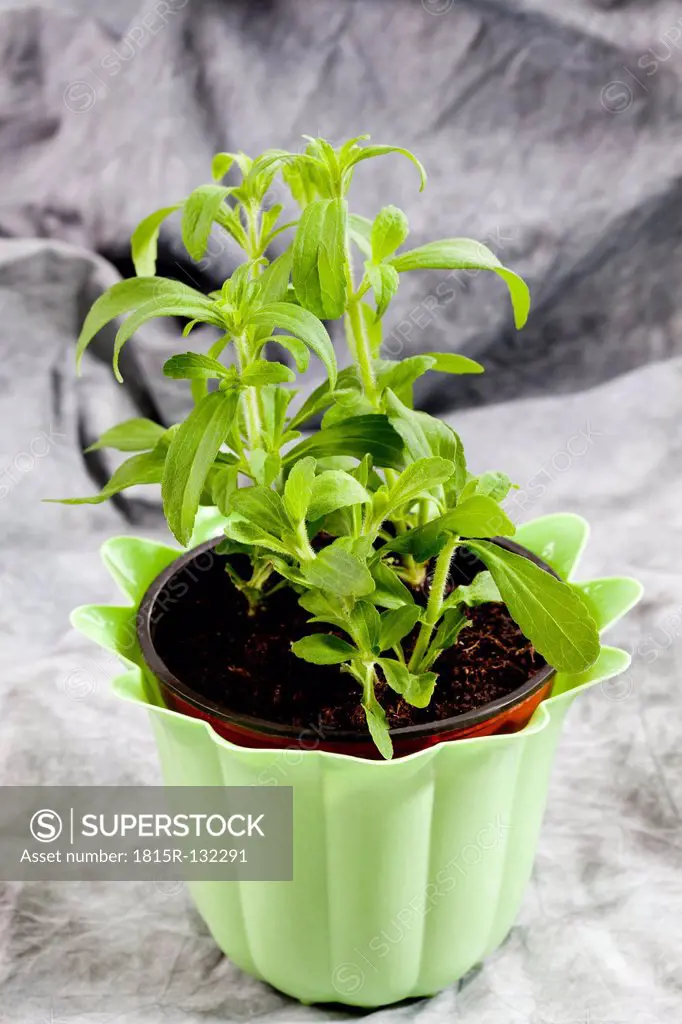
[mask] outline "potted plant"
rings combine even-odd
[[[397,361],[381,358],[382,323],[404,273],[431,268],[490,270],[506,283],[519,329],[529,313],[526,284],[480,243],[456,237],[409,248],[407,217],[388,205],[372,221],[348,212],[347,195],[358,164],[394,153],[411,160],[425,186],[423,166],[404,148],[372,145],[364,135],[335,148],[322,139],[310,139],[302,154],[270,149],[256,159],[221,152],[213,161],[213,182],[144,220],[131,239],[137,277],[116,284],[93,304],[78,342],[78,360],[101,327],[125,313],[114,343],[114,373],[122,346],[154,316],[183,317],[187,338],[198,323],[217,328],[210,348],[176,354],[163,367],[167,377],[189,381],[194,406],[184,421],[169,428],[138,418],[107,431],[97,444],[130,453],[99,495],[70,501],[100,502],[135,484],[160,484],[167,525],[183,549],[126,537],[106,543],[102,556],[131,603],[119,608],[87,607],[74,612],[74,625],[124,657],[130,670],[115,684],[119,694],[149,707],[167,784],[294,786],[295,877],[290,883],[191,883],[193,895],[218,943],[239,966],[300,999],[374,1006],[434,992],[461,976],[500,942],[513,922],[533,861],[555,742],[565,711],[580,690],[627,667],[626,653],[600,645],[599,633],[639,599],[636,581],[617,577],[578,585],[569,581],[586,537],[586,525],[576,516],[548,516],[515,530],[502,505],[513,484],[503,472],[468,470],[461,440],[446,423],[414,409],[413,386],[424,373],[482,373],[482,366],[461,354],[426,352]],[[161,222],[181,210],[183,240],[192,259],[201,260],[216,225],[245,256],[220,290],[208,295],[154,273]],[[325,381],[300,403],[290,386],[312,357],[324,366]],[[324,321],[344,321],[349,363],[340,370]],[[301,209],[297,220],[282,223],[283,205],[270,203],[274,183],[286,188]],[[290,245],[270,261],[272,243],[287,238]]]

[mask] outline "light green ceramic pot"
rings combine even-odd
[[[625,651],[605,646],[597,663],[583,675],[556,675],[551,697],[543,702],[522,732],[445,742],[393,762],[370,761],[314,750],[263,750],[238,747],[221,738],[203,721],[182,716],[160,706],[156,682],[141,661],[135,633],[135,614],[146,588],[179,554],[177,549],[135,538],[115,538],[103,546],[103,560],[130,602],[122,607],[86,606],[73,613],[74,626],[123,658],[129,670],[114,681],[115,693],[148,711],[158,746],[164,780],[169,785],[287,785],[294,789],[294,880],[290,882],[194,882],[188,885],[198,908],[221,949],[241,968],[303,1002],[334,1001],[371,1008],[411,997],[430,995],[457,980],[498,946],[514,923],[532,867],[555,748],[564,717],[577,694],[624,670],[630,661]],[[552,515],[521,526],[514,538],[567,579],[571,577],[589,533],[584,521],[573,515]],[[630,578],[608,578],[577,584],[603,630],[638,602],[642,588]],[[221,531],[215,514],[204,513],[192,543],[197,544]]]

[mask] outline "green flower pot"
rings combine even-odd
[[[578,693],[625,670],[630,660],[625,651],[605,646],[597,663],[584,674],[555,676],[552,692],[521,732],[448,741],[392,762],[364,760],[317,750],[242,748],[221,739],[205,722],[174,713],[160,705],[157,682],[141,661],[134,620],[146,587],[179,555],[177,549],[135,538],[115,538],[103,546],[103,560],[130,602],[123,607],[87,606],[73,612],[74,626],[124,659],[129,670],[114,681],[114,692],[148,710],[158,746],[164,780],[167,785],[287,785],[294,789],[294,878],[292,882],[192,882],[188,887],[217,944],[238,967],[304,1002],[336,1001],[371,1008],[408,998],[431,995],[460,978],[501,943],[515,920],[532,867],[555,749],[564,716]],[[571,577],[588,536],[587,523],[573,515],[551,515],[519,527],[515,539],[567,579]],[[608,578],[577,584],[603,630],[637,603],[642,587],[630,578]],[[220,531],[218,517],[204,512],[192,542],[196,545]]]

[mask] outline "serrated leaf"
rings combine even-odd
[[[381,626],[379,614],[373,604],[367,601],[358,601],[353,608],[350,617],[354,637],[360,649],[365,652],[378,652],[379,636]]]
[[[164,467],[164,453],[153,451],[135,455],[125,461],[115,470],[107,484],[98,495],[80,498],[58,499],[45,499],[51,503],[58,503],[68,505],[99,504],[128,488],[142,484],[157,484],[161,483]]]
[[[156,211],[144,219],[137,227],[131,237],[131,254],[137,276],[151,276],[155,274],[158,249],[158,239],[161,226],[167,218],[182,207],[183,203],[178,203]]]
[[[393,428],[385,416],[376,414],[350,418],[323,430],[299,443],[284,456],[284,466],[290,465],[303,456],[312,455],[319,458],[330,455],[352,455],[361,460],[367,453],[371,455],[377,466],[398,469],[402,468],[402,443],[399,435]]]
[[[285,484],[283,498],[286,509],[293,524],[304,522],[312,496],[315,477],[316,459],[309,457],[300,460],[293,465],[290,471]]]
[[[314,479],[310,504],[306,517],[313,522],[340,508],[368,502],[372,499],[366,489],[352,476],[346,472],[338,470],[329,470],[321,473]]]
[[[226,379],[232,377],[237,384],[237,378],[234,368],[227,368],[217,360],[203,354],[187,352],[183,354],[178,354],[167,360],[163,367],[163,374],[173,379],[189,379],[193,380]]]
[[[404,605],[413,603],[413,597],[410,591],[391,568],[379,559],[371,566],[371,572],[375,582],[375,590],[371,596],[371,600],[380,607],[391,609],[398,609]]]
[[[374,591],[374,582],[369,571],[360,558],[349,551],[342,538],[320,551],[316,558],[302,567],[305,576],[311,586],[330,592],[342,597],[363,597]]]
[[[577,593],[565,584],[524,557],[485,541],[468,541],[467,545],[487,566],[511,615],[532,644],[556,670],[568,672],[580,672],[590,667],[597,659],[600,649],[597,627],[586,606]]]
[[[383,208],[375,218],[371,230],[371,244],[372,258],[375,263],[379,263],[387,257],[392,255],[406,239],[409,233],[409,226],[407,218],[403,211],[394,206],[390,205]]]
[[[421,609],[415,604],[406,604],[396,609],[385,612],[381,615],[380,640],[380,650],[386,650],[395,646],[407,635],[411,632],[420,617]]]
[[[269,551],[286,556],[290,555],[289,549],[281,540],[234,512],[230,512],[225,522],[224,529],[226,536],[233,540],[251,547],[262,547]]]
[[[386,715],[383,709],[373,697],[371,702],[363,705],[369,732],[378,750],[387,761],[393,757],[393,747]]]
[[[232,500],[232,507],[241,516],[268,533],[280,539],[284,532],[292,528],[281,496],[269,487],[255,486],[240,489]]]
[[[135,418],[126,421],[104,432],[98,440],[84,451],[89,452],[105,448],[110,448],[124,452],[140,452],[153,449],[165,432],[165,428],[159,424],[145,418]]]
[[[474,607],[485,603],[498,602],[502,600],[499,590],[489,571],[484,571],[477,574],[477,575],[471,584],[458,586],[446,599],[443,605],[444,609],[448,607],[455,607],[459,604],[463,603],[470,607]]]
[[[260,387],[264,385],[295,381],[295,374],[291,369],[283,364],[262,359],[257,359],[247,366],[241,374],[241,381],[244,386]]]
[[[193,260],[198,261],[204,257],[213,225],[216,221],[218,213],[226,197],[233,189],[215,184],[208,184],[197,187],[185,200],[183,208],[182,229],[182,241]]]
[[[346,305],[348,286],[346,239],[347,219],[347,205],[345,199],[317,199],[307,205],[300,218],[293,246],[292,280],[297,298],[303,307],[321,319],[337,319],[343,315]]]
[[[439,457],[429,457],[416,460],[405,468],[388,492],[386,510],[387,514],[425,494],[442,484],[453,475],[455,467],[450,460]]]
[[[410,409],[388,388],[385,393],[385,401],[388,416],[392,425],[403,439],[404,445],[412,460],[430,456],[439,456],[454,462],[455,472],[448,484],[448,494],[452,488],[456,494],[466,483],[466,462],[463,445],[458,435],[445,423],[425,413]]]
[[[502,502],[514,485],[510,479],[505,473],[498,471],[486,471],[481,475],[468,481],[460,496],[462,500],[476,494],[488,496],[498,502]]]
[[[181,544],[186,545],[189,541],[203,490],[209,473],[234,420],[237,407],[237,394],[218,391],[204,397],[180,426],[173,437],[167,454],[162,484],[163,507],[171,531]]]
[[[527,285],[518,275],[502,265],[493,252],[480,242],[464,238],[455,238],[435,241],[400,254],[391,261],[397,272],[425,269],[452,269],[489,270],[501,277],[507,285],[512,303],[516,327],[520,329],[526,322],[530,307],[530,295]]]
[[[319,665],[330,665],[343,663],[358,655],[356,649],[349,643],[331,634],[312,634],[293,643],[291,649],[296,656],[308,662]]]
[[[266,328],[269,336],[276,326],[300,339],[317,355],[325,367],[332,387],[336,385],[337,371],[336,360],[333,347],[328,334],[322,323],[309,311],[289,303],[275,302],[253,312],[249,318],[248,323],[257,327]]]

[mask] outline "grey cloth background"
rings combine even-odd
[[[206,179],[211,154],[220,149],[296,146],[302,131],[338,140],[361,131],[414,148],[430,170],[429,189],[419,196],[413,168],[396,157],[360,169],[354,188],[356,208],[370,215],[389,199],[407,209],[415,243],[452,233],[479,237],[528,278],[535,302],[528,327],[516,335],[501,282],[481,275],[449,278],[446,299],[432,305],[438,278],[406,277],[389,325],[388,354],[441,348],[473,354],[489,367],[484,377],[428,383],[422,405],[452,417],[475,468],[505,468],[519,484],[518,520],[559,509],[582,512],[592,523],[592,537],[580,575],[630,573],[645,583],[645,601],[611,637],[634,654],[631,671],[579,701],[570,717],[559,753],[536,869],[518,924],[500,950],[478,972],[434,999],[374,1013],[375,1020],[493,1024],[667,1024],[681,1019],[682,897],[680,636],[682,632],[682,367],[680,150],[682,14],[678,5],[546,0],[362,0],[223,0],[46,2],[41,8],[0,0],[0,593],[1,597],[0,780],[5,783],[152,783],[159,777],[145,716],[107,695],[115,662],[68,630],[68,611],[78,603],[119,600],[97,557],[98,543],[117,531],[165,537],[155,494],[142,492],[107,506],[75,508],[41,504],[41,498],[93,491],[111,468],[100,455],[83,457],[81,449],[109,425],[137,412],[171,422],[186,401],[181,389],[158,383],[158,368],[179,337],[171,322],[143,330],[125,351],[123,388],[114,384],[109,365],[111,334],[92,347],[82,380],[73,377],[73,346],[87,306],[128,267],[127,238],[140,217]],[[239,972],[217,951],[179,885],[0,885],[0,1021],[113,1022],[313,1021],[345,1018],[343,1008],[301,1007]],[[186,262],[173,225],[162,240],[162,267],[209,285],[230,271],[235,254],[217,245],[199,268]]]

